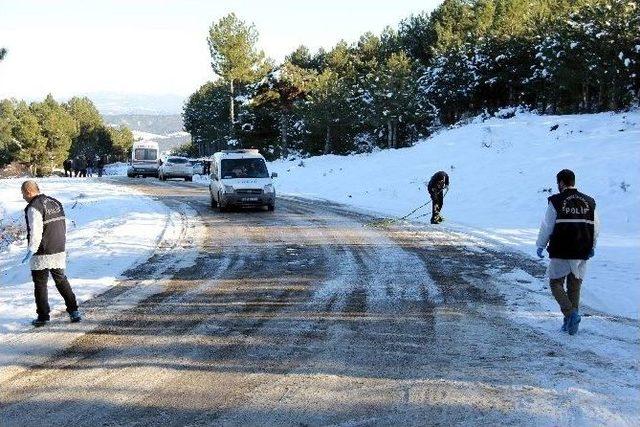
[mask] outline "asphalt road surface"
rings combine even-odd
[[[115,180],[122,185],[133,185],[169,206],[179,233],[160,240],[158,250],[148,261],[127,272],[119,285],[83,305],[87,320],[77,326],[61,322],[24,334],[31,342],[42,343],[20,363],[0,375],[0,426],[63,425],[67,426],[148,425],[401,425],[591,424],[606,420],[628,421],[628,401],[610,395],[619,387],[639,387],[628,383],[628,366],[620,366],[614,359],[586,351],[579,354],[537,330],[511,321],[497,278],[517,268],[537,278],[544,277],[544,265],[517,253],[487,249],[474,249],[464,244],[464,237],[439,226],[399,226],[381,228],[366,226],[373,218],[330,203],[280,197],[275,211],[240,210],[223,213],[210,209],[207,188],[191,183],[146,180]]]

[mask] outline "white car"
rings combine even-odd
[[[158,171],[159,180],[164,180],[171,178],[182,178],[186,181],[192,181],[193,177],[193,167],[190,161],[186,157],[168,156],[162,163]]]
[[[269,175],[264,157],[256,149],[240,149],[238,150],[226,150],[214,154],[211,166],[211,181],[209,188],[212,208],[218,207],[221,211],[231,206],[250,207],[266,206],[270,212],[275,209],[276,194],[272,179],[278,176],[275,172]]]

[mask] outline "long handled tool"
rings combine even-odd
[[[383,227],[391,225],[397,222],[402,221],[406,219],[419,210],[431,203],[431,200],[430,200],[416,208],[407,214],[399,218],[388,218],[377,220],[375,220],[365,224],[365,226],[374,227]],[[449,191],[449,187],[447,187],[443,195],[443,199]],[[427,213],[420,215],[415,219],[430,215]]]
[[[406,219],[419,210],[431,203],[431,199],[422,205],[416,208],[407,214],[399,218],[387,218],[379,220],[375,220],[370,222],[364,225],[371,227],[385,227],[397,222],[402,221]]]

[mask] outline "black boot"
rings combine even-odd
[[[39,316],[35,319],[31,321],[32,325],[36,327],[41,327],[46,325],[50,320],[48,316],[47,317],[41,316]]]

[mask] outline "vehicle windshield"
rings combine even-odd
[[[257,158],[249,158],[247,159],[223,159],[221,162],[221,175],[223,179],[236,178],[267,178],[269,177],[266,165],[263,159]]]
[[[188,163],[188,160],[184,158],[168,158],[167,161],[168,163],[177,164],[183,164]]]
[[[149,160],[153,161],[157,160],[157,151],[159,150],[147,148],[136,148],[134,154],[134,160]]]

